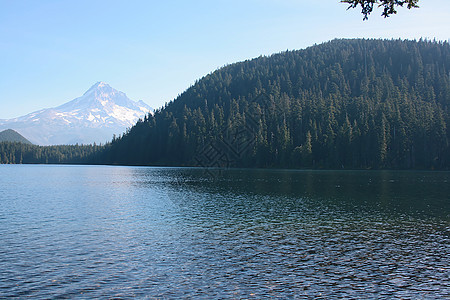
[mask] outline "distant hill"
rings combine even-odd
[[[355,39],[351,40],[335,40],[302,50],[285,52],[233,64],[219,69],[199,80],[173,101],[135,125],[123,137],[116,139],[104,150],[102,162],[111,164],[215,166],[306,168],[343,168],[450,169],[450,47],[448,42]]]
[[[143,118],[146,114],[150,113],[152,109],[142,101],[135,102],[127,97],[125,93],[116,90],[104,82],[98,82],[82,95],[82,96],[55,108],[43,109],[18,118],[6,120],[0,120],[0,130],[10,128],[19,131],[30,139],[34,144],[43,145],[80,144],[103,143],[110,142],[114,135],[119,135],[125,132],[127,128],[133,126],[139,118]]]
[[[0,134],[0,142],[18,142],[26,144],[33,144],[17,132],[11,129],[6,129],[8,130],[1,131]]]

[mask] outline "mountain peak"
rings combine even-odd
[[[128,98],[126,94],[113,88],[105,82],[99,81],[93,85],[81,96],[59,106],[54,108],[41,110],[12,120],[0,120],[0,129],[5,129],[10,128],[19,130],[33,142],[40,145],[59,144],[67,144],[100,142],[104,142],[110,139],[114,134],[118,135],[133,125],[140,118],[141,118],[153,110],[143,102],[136,102]]]
[[[103,89],[107,88],[108,89],[114,90],[110,85],[102,81],[98,81],[88,89],[85,93],[86,94],[92,91]]]
[[[96,85],[95,83],[93,87],[101,88],[104,87],[110,87],[109,84],[106,83],[102,81],[97,82]]]

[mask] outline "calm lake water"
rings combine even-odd
[[[326,171],[246,170],[205,171],[201,169],[91,166],[0,165],[0,299],[9,297],[42,299],[81,298],[134,298],[255,299],[268,298],[289,299],[312,298],[450,298],[450,172]]]

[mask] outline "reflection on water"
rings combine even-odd
[[[162,298],[280,298],[329,297],[366,298],[450,298],[450,217],[450,172],[289,171],[281,170],[222,170],[211,177],[201,169],[167,168],[45,166],[0,166],[0,297],[63,298],[122,298],[139,297]]]

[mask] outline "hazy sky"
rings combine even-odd
[[[17,117],[39,109],[57,106],[82,95],[88,88],[98,81],[103,81],[124,92],[133,100],[143,100],[151,106],[156,108],[173,99],[201,77],[226,64],[287,50],[300,49],[336,38],[391,38],[414,39],[424,38],[446,40],[450,39],[450,0],[419,0],[420,9],[400,9],[398,14],[386,19],[380,17],[381,9],[376,10],[367,21],[362,21],[360,9],[346,10],[347,5],[335,0],[249,0],[167,1],[61,0],[0,0],[0,119]]]

